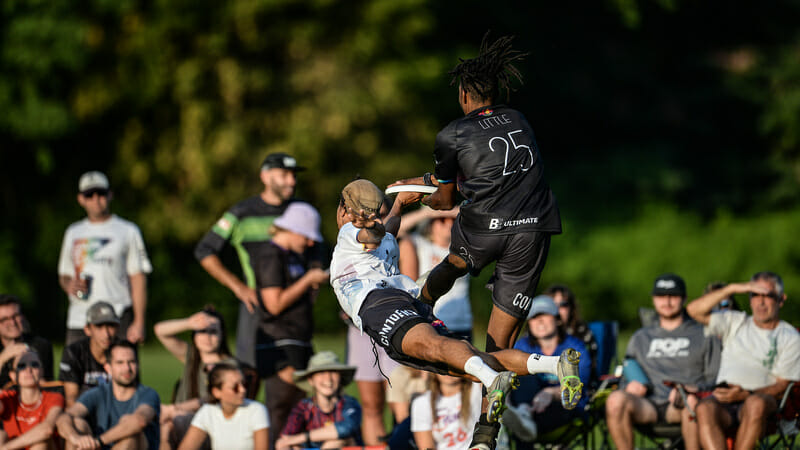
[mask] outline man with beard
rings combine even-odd
[[[127,448],[158,448],[159,440],[158,412],[160,408],[160,400],[155,390],[139,383],[137,346],[127,341],[116,341],[108,348],[105,367],[111,378],[111,383],[101,385],[86,392],[57,419],[58,432],[66,441],[66,448],[95,449],[112,447]]]
[[[606,405],[606,418],[610,434],[617,448],[621,450],[633,449],[633,424],[682,423],[682,410],[676,405],[680,405],[678,391],[665,385],[664,381],[678,382],[687,386],[687,391],[706,390],[714,384],[721,356],[719,339],[704,336],[703,326],[687,316],[684,311],[686,292],[684,280],[675,274],[665,274],[656,278],[652,292],[653,303],[658,319],[657,324],[637,330],[629,341],[625,357],[625,367],[622,386],[609,396]],[[692,408],[697,402],[696,396],[690,395],[687,400]]]
[[[259,318],[255,313],[259,308],[252,258],[262,246],[267,246],[271,237],[270,230],[272,222],[284,212],[294,193],[296,184],[296,173],[306,169],[297,165],[295,158],[283,153],[272,153],[267,156],[261,165],[260,176],[264,189],[260,194],[246,199],[236,204],[227,211],[223,215],[195,247],[195,257],[209,274],[232,291],[241,302],[238,315],[236,353],[239,360],[256,368],[255,350],[257,342]],[[229,242],[236,251],[244,276],[245,282],[224,266],[219,256]]]

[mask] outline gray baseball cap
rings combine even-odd
[[[558,309],[553,298],[547,295],[539,295],[533,299],[531,308],[528,315],[528,320],[540,314],[548,314],[557,317],[559,314]]]
[[[106,324],[112,324],[119,325],[120,321],[114,310],[113,306],[109,303],[104,301],[99,301],[92,305],[87,312],[87,324],[97,325]]]

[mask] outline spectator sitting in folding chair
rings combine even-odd
[[[532,448],[531,442],[537,439],[537,435],[546,433],[570,422],[574,419],[580,417],[588,400],[585,391],[576,409],[565,409],[559,400],[560,388],[558,378],[548,373],[540,373],[533,375],[520,377],[520,388],[512,394],[512,402],[517,406],[508,408],[503,416],[504,422],[517,442],[516,449]],[[529,353],[548,355],[557,355],[567,348],[573,348],[585,355],[587,350],[582,340],[574,336],[567,334],[565,326],[559,315],[559,309],[551,296],[541,295],[534,298],[527,320],[528,334],[516,342],[514,348]],[[581,358],[579,365],[579,376],[585,387],[591,375],[591,360]]]
[[[787,298],[781,277],[771,272],[758,272],[747,283],[733,283],[708,293],[688,304],[687,311],[694,319],[706,326],[706,334],[721,336],[723,348],[716,387],[709,398],[704,399],[696,408],[697,422],[700,444],[706,448],[726,448],[726,436],[735,430],[736,448],[754,448],[765,429],[767,418],[777,410],[780,399],[791,381],[800,381],[800,333],[792,326],[779,318],[780,309]],[[735,294],[750,294],[751,317],[742,311],[729,311],[711,312],[719,303]]]
[[[676,389],[666,386],[663,381],[672,381],[703,388],[713,385],[719,364],[720,346],[719,339],[704,337],[702,326],[685,315],[683,305],[686,298],[686,287],[682,278],[673,274],[663,274],[656,279],[652,290],[653,304],[658,317],[658,324],[639,329],[630,339],[626,352],[626,367],[620,389],[611,393],[606,401],[606,420],[611,437],[619,450],[633,449],[634,424],[679,423],[686,425],[682,419],[682,412],[676,405],[678,394]],[[689,403],[697,402],[695,398],[690,398]],[[635,366],[642,370],[632,370]]]

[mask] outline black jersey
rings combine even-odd
[[[234,205],[222,216],[196,246],[195,257],[199,261],[211,254],[219,255],[228,242],[235,248],[248,286],[252,288],[256,286],[252,267],[253,261],[253,254],[260,248],[266,245],[271,236],[269,232],[272,222],[284,212],[289,203],[288,201],[278,206],[268,204],[259,196],[253,196]]]
[[[435,149],[435,176],[441,182],[457,182],[459,191],[468,201],[461,207],[460,224],[471,232],[482,234],[511,234],[523,231],[537,231],[557,234],[561,232],[561,222],[556,199],[543,176],[543,162],[534,138],[533,130],[521,113],[503,105],[477,108],[462,118],[453,121],[437,134]]]
[[[260,288],[274,287],[287,288],[303,276],[307,270],[306,264],[302,257],[296,253],[282,248],[270,241],[265,245],[260,247],[254,255],[253,264],[256,280],[256,290],[260,303],[260,320],[259,327],[266,336],[274,341],[274,345],[310,343],[313,326],[313,321],[311,295],[311,289],[307,290],[293,303],[276,316],[271,314],[264,308],[260,293]]]
[[[109,377],[102,364],[97,361],[91,353],[90,344],[90,339],[87,337],[71,344],[64,348],[60,364],[59,380],[78,384],[80,388],[79,392],[82,393],[87,390],[98,385],[109,382]]]

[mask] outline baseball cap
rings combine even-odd
[[[347,184],[341,193],[345,206],[355,212],[363,210],[366,214],[378,214],[384,199],[384,194],[375,184],[368,180],[364,179],[358,179]]]
[[[682,297],[686,297],[686,286],[684,280],[679,276],[671,273],[667,273],[656,278],[651,294],[655,296],[670,295],[674,295]]]
[[[298,165],[295,158],[285,153],[273,153],[268,155],[267,155],[262,164],[261,170],[267,170],[275,168],[288,169],[297,172],[306,170],[306,168]]]
[[[322,237],[319,230],[321,220],[320,215],[316,209],[308,203],[302,202],[291,202],[282,215],[275,219],[273,224],[278,227],[304,236],[317,242],[322,242]]]
[[[104,173],[97,171],[90,171],[85,173],[80,177],[79,182],[78,191],[82,193],[92,189],[104,189],[108,190],[110,186],[108,179]]]
[[[558,309],[553,298],[547,295],[539,295],[533,299],[531,308],[527,318],[530,319],[540,314],[548,314],[554,316],[558,316],[559,314]]]
[[[97,325],[106,324],[114,324],[119,325],[120,321],[116,314],[112,305],[103,301],[99,301],[92,305],[87,312],[87,324]]]

